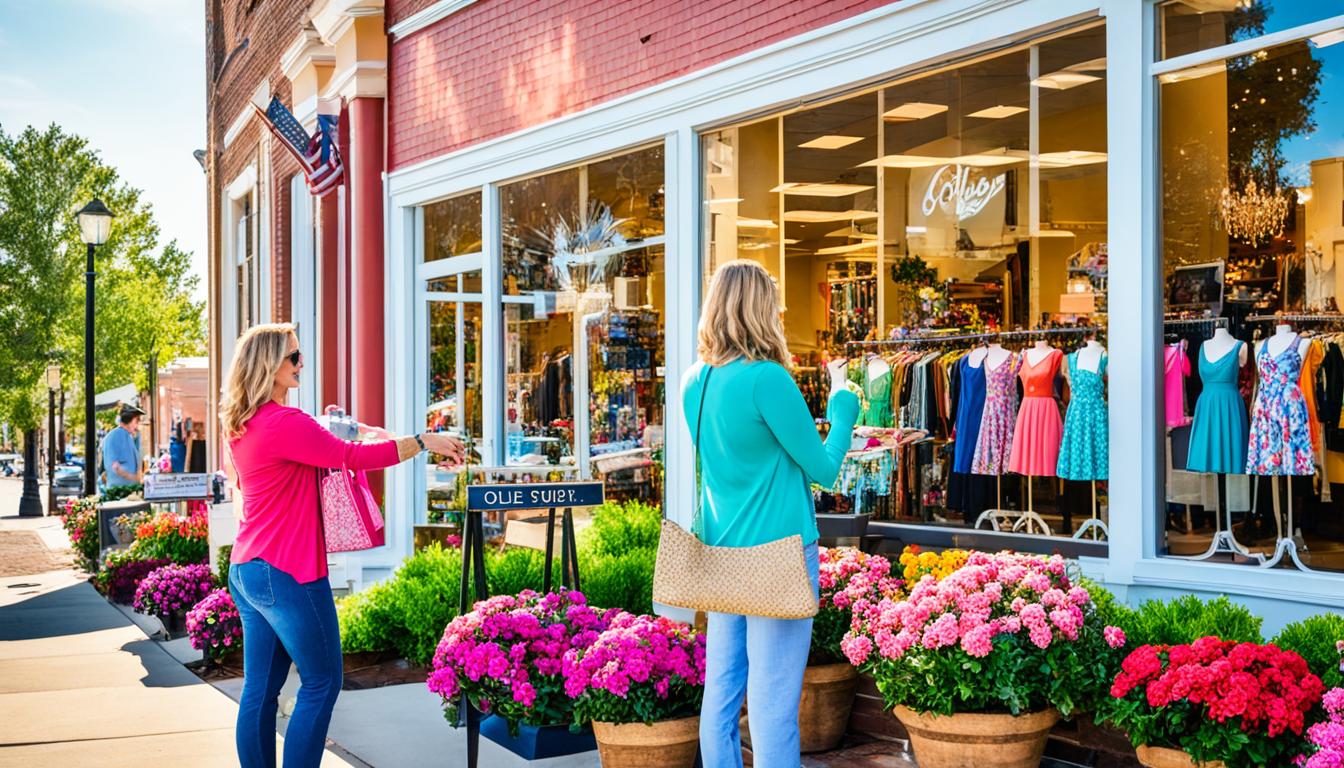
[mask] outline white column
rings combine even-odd
[[[482,191],[482,243],[483,247],[482,284],[483,299],[482,312],[482,413],[483,417],[481,455],[486,464],[503,465],[505,461],[503,436],[505,413],[505,372],[503,342],[502,279],[502,257],[499,188],[496,184],[486,184]]]
[[[665,374],[665,516],[685,527],[690,528],[694,495],[694,462],[690,435],[685,426],[680,397],[681,376],[696,360],[696,333],[700,304],[702,264],[699,229],[701,223],[699,191],[700,185],[699,136],[688,126],[667,135],[665,145],[666,248],[665,253],[666,293]]]
[[[1103,9],[1107,17],[1107,93],[1109,289],[1109,348],[1110,438],[1109,561],[1106,572],[1108,583],[1132,584],[1139,559],[1155,556],[1163,494],[1162,454],[1160,417],[1161,367],[1158,363],[1162,305],[1160,253],[1157,249],[1155,119],[1153,86],[1147,72],[1152,56],[1152,4],[1133,0],[1107,0]]]

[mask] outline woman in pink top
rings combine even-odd
[[[302,682],[286,734],[283,763],[288,768],[320,764],[331,714],[342,684],[342,660],[336,614],[326,568],[326,554],[319,509],[318,468],[380,469],[405,461],[426,450],[446,456],[450,463],[461,463],[462,443],[443,434],[427,434],[368,443],[347,442],[334,436],[303,411],[285,405],[289,390],[299,386],[302,357],[292,324],[254,326],[239,339],[221,407],[221,422],[243,501],[238,533],[232,552],[228,586],[241,616],[244,634],[244,681],[236,732],[237,751],[242,768],[276,766],[276,718],[279,692],[294,662]]]

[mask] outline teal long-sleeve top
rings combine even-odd
[[[805,546],[819,539],[809,481],[828,487],[834,485],[850,443],[860,404],[854,393],[843,390],[831,394],[827,413],[831,431],[823,444],[804,399],[790,373],[776,362],[738,360],[714,368],[704,392],[708,366],[701,361],[688,370],[682,381],[682,400],[688,428],[693,441],[702,396],[706,396],[699,439],[701,478],[702,541],[713,546],[752,546],[799,534]]]

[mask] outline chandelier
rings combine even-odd
[[[1273,192],[1261,191],[1254,180],[1249,180],[1243,191],[1235,191],[1225,187],[1222,191],[1218,210],[1220,226],[1232,237],[1248,241],[1254,245],[1281,234],[1288,213],[1289,199],[1276,188]]]

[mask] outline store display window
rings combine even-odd
[[[1106,401],[1107,185],[1105,28],[1091,23],[871,90],[702,134],[704,281],[728,260],[747,258],[763,264],[780,285],[795,379],[818,420],[825,418],[826,362],[846,357],[853,387],[862,393],[861,428],[835,488],[814,488],[820,512],[869,514],[873,520],[1000,530],[1032,535],[1105,538],[1108,418]]]
[[[1165,555],[1256,566],[1344,571],[1344,433],[1339,430],[1344,396],[1344,314],[1340,314],[1344,252],[1344,50],[1344,16],[1333,29],[1321,26],[1321,3],[1252,2],[1214,13],[1194,14],[1191,2],[1163,5],[1168,55],[1186,54],[1175,66],[1158,67],[1161,243],[1165,282],[1162,407],[1167,476],[1161,546]],[[1224,54],[1219,45],[1250,42],[1269,32],[1282,33],[1261,47],[1236,44]]]
[[[600,159],[584,165],[505,185],[500,189],[503,271],[503,298],[507,463],[603,477],[609,497],[661,500],[664,393],[664,159],[660,146]]]

